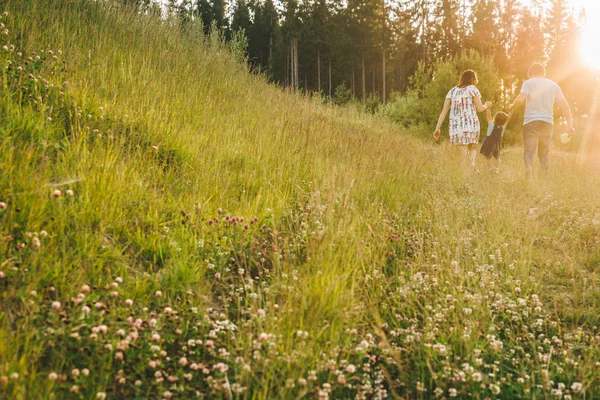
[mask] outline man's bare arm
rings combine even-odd
[[[525,103],[525,102],[527,98],[527,94],[523,93],[520,93],[514,101],[509,107],[508,111],[511,112],[512,112],[518,107]]]
[[[561,110],[563,116],[566,120],[567,124],[567,128],[570,133],[574,133],[575,130],[573,126],[572,116],[572,112],[569,104],[565,98],[560,99],[556,102]]]

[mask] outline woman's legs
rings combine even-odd
[[[468,146],[466,145],[456,145],[455,147],[460,154],[460,156],[463,166],[466,166],[469,160],[469,153]]]
[[[475,167],[475,163],[477,152],[477,144],[469,144],[467,147],[467,160],[471,166]]]
[[[477,149],[478,143],[463,144],[465,137],[451,137],[451,143],[455,145],[459,150],[464,164],[475,168],[475,164],[477,153]],[[472,140],[471,133],[465,133],[467,140]],[[477,134],[477,139],[479,136]]]

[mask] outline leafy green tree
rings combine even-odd
[[[412,129],[422,135],[430,135],[433,131],[447,93],[453,87],[457,85],[461,73],[467,69],[473,69],[477,72],[479,81],[478,87],[484,101],[490,100],[496,104],[495,108],[500,109],[499,72],[491,57],[483,57],[475,51],[471,50],[463,52],[449,60],[439,60],[430,67],[421,62],[410,82],[410,88],[406,94],[402,96],[396,95],[395,100],[381,107],[379,112],[397,122]],[[486,126],[482,123],[482,130]]]

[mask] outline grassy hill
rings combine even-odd
[[[174,21],[137,15],[118,6],[87,0],[5,0],[2,5],[0,116],[0,398],[22,399],[185,398],[414,398],[447,397],[542,398],[560,395],[590,398],[600,396],[600,297],[598,277],[600,261],[600,172],[595,159],[578,163],[561,153],[553,154],[553,173],[532,181],[524,180],[519,149],[508,149],[500,176],[466,171],[450,147],[426,144],[380,120],[289,94],[248,73],[243,63],[215,35],[202,39],[195,27],[183,32]]]

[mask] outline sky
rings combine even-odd
[[[577,13],[581,8],[585,9],[588,20],[594,25],[600,29],[600,0],[570,0],[571,4],[574,8]]]

